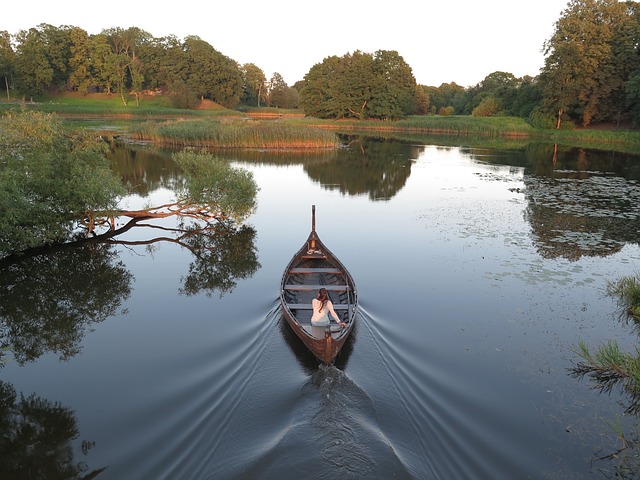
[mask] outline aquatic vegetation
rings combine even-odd
[[[607,286],[607,293],[611,296],[617,297],[619,305],[624,309],[629,316],[633,318],[636,322],[640,322],[640,279],[637,275],[636,277],[626,276],[615,282],[609,282]]]
[[[261,149],[284,149],[337,148],[338,140],[334,133],[321,129],[287,122],[268,120],[262,121],[243,119],[192,119],[190,120],[175,120],[163,122],[149,122],[132,126],[129,132],[132,138],[160,144],[179,146],[202,146],[215,148],[230,149],[254,148]]]

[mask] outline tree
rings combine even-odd
[[[19,89],[24,93],[30,95],[39,95],[49,90],[62,90],[67,88],[73,67],[79,67],[78,57],[76,57],[74,66],[71,61],[74,52],[72,48],[80,30],[76,27],[68,26],[55,27],[47,24],[41,24],[27,31],[21,31],[16,35],[17,45],[16,72]]]
[[[243,80],[243,94],[241,100],[245,105],[255,105],[260,107],[261,103],[265,101],[267,97],[266,77],[263,71],[253,63],[248,63],[243,65],[241,69]]]
[[[41,33],[44,44],[44,52],[48,62],[53,71],[53,76],[51,82],[50,89],[62,90],[66,88],[70,73],[70,65],[72,38],[72,33],[76,27],[68,26],[63,26],[57,27],[47,24],[42,24],[37,27]]]
[[[291,106],[288,98],[290,87],[286,83],[282,75],[275,71],[269,83],[270,84],[268,99],[269,105],[282,108],[288,108]]]
[[[489,117],[493,116],[497,114],[501,111],[501,107],[499,103],[494,96],[487,96],[482,100],[478,106],[473,109],[472,114],[473,116],[484,117]]]
[[[159,89],[166,92],[171,90],[170,86],[176,82],[180,82],[184,83],[185,73],[188,68],[186,57],[182,44],[173,34],[166,37],[156,38],[151,38],[141,44],[138,50],[138,57],[140,61],[141,73],[144,79],[145,88],[152,89]]]
[[[152,38],[150,34],[136,27],[132,27],[126,30],[119,28],[114,28],[105,30],[101,33],[105,36],[110,48],[110,52],[106,52],[103,65],[106,69],[108,78],[114,83],[117,91],[120,95],[123,103],[126,107],[127,101],[125,94],[129,89],[133,90],[137,102],[139,93],[142,88],[144,78],[138,56],[138,49]]]
[[[339,57],[334,56],[325,58],[323,62],[312,67],[305,77],[304,85],[300,91],[300,105],[307,115],[317,116],[321,118],[341,118],[346,117],[363,118],[398,118],[415,112],[416,83],[410,68],[397,52],[379,50],[374,55],[358,51]]]
[[[416,114],[420,115],[424,115],[430,113],[430,97],[428,87],[421,85],[417,85],[416,90]]]
[[[640,38],[636,13],[637,5],[632,2],[626,4],[613,0],[571,0],[556,23],[553,35],[544,45],[545,61],[540,78],[542,82],[546,109],[556,112],[558,129],[564,114],[580,117],[583,125],[588,125],[594,120],[608,119],[624,105],[624,85],[629,75],[638,68],[638,42]]]
[[[417,85],[411,68],[396,51],[378,50],[373,56],[373,66],[377,89],[371,103],[369,116],[375,118],[400,118],[409,114],[414,113],[416,105],[415,94]]]
[[[444,83],[437,87],[430,86],[425,88],[426,93],[429,95],[430,103],[430,109],[431,113],[438,113],[450,107],[453,109],[453,104],[456,103],[456,97],[465,93],[464,87],[458,85],[454,82],[449,83]],[[454,112],[458,114],[462,112]]]
[[[16,52],[15,70],[18,89],[25,95],[34,96],[40,95],[46,91],[50,86],[54,77],[54,71],[49,62],[46,55],[46,48],[44,36],[40,30],[33,28],[28,31],[21,30],[16,36],[17,43]]]
[[[82,93],[87,93],[94,84],[91,60],[93,58],[90,40],[87,32],[79,28],[73,28],[70,33],[71,44],[70,48],[69,69],[70,69],[69,80],[70,88],[78,91]]]
[[[336,83],[340,77],[342,59],[336,56],[324,58],[323,62],[313,65],[304,78],[304,85],[300,91],[300,105],[307,115],[322,118],[340,118],[345,115],[345,111],[339,107],[339,101],[337,93]]]
[[[52,242],[63,241],[72,235],[82,221],[96,211],[109,212],[116,209],[118,196],[122,193],[120,180],[110,169],[105,156],[106,144],[85,136],[70,138],[66,136],[59,120],[54,116],[38,112],[25,111],[20,113],[7,112],[0,121],[0,157],[3,161],[0,165],[0,253],[17,251]]]
[[[508,115],[528,117],[536,106],[541,102],[541,96],[535,80],[530,77],[516,78],[512,73],[497,71],[486,76],[480,83],[467,89],[454,100],[458,108],[458,113],[469,114],[480,116]],[[463,103],[465,107],[460,107],[458,103]]]
[[[90,41],[92,54],[92,66],[94,79],[100,90],[108,94],[112,93],[117,83],[117,68],[112,64],[114,60],[107,36],[103,33],[90,37]]]
[[[630,77],[626,84],[626,106],[631,113],[633,119],[636,124],[640,124],[640,71]]]
[[[211,99],[220,104],[228,108],[235,108],[239,102],[243,92],[243,82],[240,67],[236,61],[216,51],[217,55],[215,58],[214,69],[215,74],[211,80]]]
[[[15,65],[15,54],[11,42],[11,35],[6,31],[0,31],[0,80],[2,84],[0,87],[1,88],[6,90],[7,100],[11,101],[10,89],[13,88],[13,80]]]
[[[105,154],[106,144],[95,138],[66,136],[59,121],[54,116],[27,111],[20,113],[7,112],[0,122],[0,156],[4,161],[0,166],[0,256],[48,244],[65,242],[97,233],[101,229],[108,229],[107,236],[115,235],[114,217],[129,218],[134,223],[148,219],[174,217],[214,224],[225,222],[229,219],[240,222],[254,210],[257,187],[250,172],[234,168],[228,163],[208,155],[184,152],[175,155],[176,161],[185,173],[182,184],[177,185],[177,201],[163,205],[133,211],[117,209],[118,202],[124,191],[120,178],[111,171]]]
[[[239,102],[243,89],[243,81],[240,68],[236,62],[221,54],[205,41],[196,36],[188,36],[184,42],[184,49],[186,54],[188,67],[184,80],[196,95],[203,99],[208,98],[229,108],[235,107]]]
[[[611,74],[614,78],[611,98],[603,107],[603,117],[619,122],[628,107],[626,95],[627,84],[640,69],[640,3],[630,1],[617,4],[615,11],[616,24],[613,29],[612,50],[613,59],[611,63],[612,69]]]

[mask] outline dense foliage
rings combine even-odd
[[[199,37],[190,36],[181,41],[173,36],[157,38],[135,26],[127,29],[111,28],[92,36],[81,28],[68,26],[57,27],[42,24],[27,31],[20,31],[13,37],[14,47],[8,32],[0,32],[0,73],[4,78],[6,84],[26,96],[37,96],[52,90],[117,93],[126,101],[125,93],[137,94],[147,90],[161,90],[165,92],[183,92],[185,85],[192,95],[212,100],[228,107],[235,107],[243,94],[243,80],[241,68],[235,61],[225,56]]]
[[[128,217],[136,220],[177,216],[215,224],[231,218],[240,222],[255,209],[256,184],[250,172],[234,168],[228,163],[209,155],[192,152],[182,152],[175,155],[175,161],[183,169],[184,175],[175,203],[128,212],[117,207],[125,191],[122,181],[111,169],[106,156],[107,144],[98,138],[81,135],[68,136],[55,116],[38,112],[25,111],[19,113],[9,112],[0,119],[0,257],[39,246],[64,242],[95,234],[97,227],[116,216]]]
[[[327,58],[322,62],[313,66],[305,77],[300,93],[300,105],[307,115],[323,118],[376,118],[381,119],[392,118],[400,118],[415,112],[416,104],[416,82],[410,67],[397,52],[381,50],[371,54],[358,51],[341,57],[333,56]]]
[[[579,120],[585,126],[594,121],[618,121],[627,117],[639,118],[640,110],[637,89],[637,79],[640,72],[640,2],[619,2],[615,0],[571,0],[555,25],[555,32],[545,45],[546,61],[540,77],[544,99],[544,108],[556,115],[558,127],[565,115],[570,118]]]
[[[158,38],[134,26],[128,29],[112,28],[93,36],[78,27],[41,25],[13,35],[0,30],[0,81],[8,99],[15,94],[34,96],[54,90],[119,93],[126,104],[128,95],[151,91],[171,94],[179,108],[193,108],[200,99],[210,99],[232,109],[241,103],[247,106],[301,107],[307,115],[323,118],[393,119],[415,114],[494,116],[517,116],[528,119],[532,125],[545,128],[561,127],[562,123],[623,122],[640,122],[640,3],[635,1],[601,0],[570,0],[554,26],[553,34],[544,44],[545,62],[538,76],[517,78],[509,72],[493,71],[476,85],[464,87],[453,82],[436,86],[417,85],[410,67],[396,51],[381,50],[372,54],[359,51],[328,57],[311,68],[303,80],[290,87],[276,71],[269,80],[255,64],[239,65],[195,35],[180,40],[174,36]]]
[[[20,250],[68,238],[86,216],[97,210],[108,212],[115,209],[119,195],[123,192],[119,178],[110,170],[105,154],[107,147],[105,143],[85,136],[67,137],[56,117],[36,112],[7,113],[0,121],[0,253]]]

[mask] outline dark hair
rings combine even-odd
[[[321,302],[321,306],[319,310],[321,313],[323,309],[328,300],[328,294],[326,289],[324,288],[320,288],[318,294],[317,299]]]

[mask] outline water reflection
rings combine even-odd
[[[3,348],[10,348],[16,361],[21,365],[34,360],[49,352],[55,353],[62,359],[67,359],[79,353],[84,336],[94,325],[117,313],[123,303],[130,296],[133,277],[119,259],[117,252],[110,245],[95,244],[46,250],[39,250],[34,254],[0,260],[0,338]]]
[[[74,411],[33,394],[27,397],[21,394],[19,398],[13,386],[9,383],[0,381],[0,470],[5,480],[45,479],[74,480],[80,478],[87,479],[97,477],[106,467],[89,471],[87,463],[75,461],[72,442],[80,436]],[[82,455],[86,455],[96,443],[85,440],[81,444]]]
[[[158,226],[149,226],[134,219],[121,228],[90,238],[46,248],[40,248],[0,260],[0,347],[11,350],[16,361],[21,365],[33,361],[49,351],[55,353],[64,361],[79,353],[83,338],[93,325],[121,312],[120,307],[131,294],[133,277],[119,258],[115,245],[151,245],[163,242],[176,243],[190,251],[193,257],[179,293],[187,295],[205,294],[209,296],[217,292],[221,297],[234,289],[239,279],[251,278],[260,267],[255,242],[256,231],[251,227],[237,225],[230,221],[204,226],[184,225],[174,228],[161,228],[162,235],[153,237],[148,234],[141,241],[117,237],[137,228],[150,228],[153,233]],[[173,233],[179,232],[178,238],[165,235],[169,230]]]
[[[468,158],[486,165],[505,165],[525,168],[523,193],[527,206],[524,216],[531,226],[538,252],[545,258],[561,257],[574,260],[584,256],[604,256],[618,252],[626,243],[637,243],[637,233],[640,229],[640,211],[636,208],[640,203],[640,163],[637,155],[569,147],[560,147],[546,143],[501,143],[499,148],[484,141],[485,146],[464,147],[458,138],[459,146],[451,147],[464,151]],[[404,188],[410,175],[413,161],[423,154],[425,147],[417,142],[423,137],[417,136],[412,143],[377,137],[342,135],[344,147],[335,151],[315,152],[282,152],[260,151],[216,152],[217,155],[240,162],[281,165],[302,164],[307,175],[328,190],[336,190],[347,195],[366,195],[374,201],[391,199]],[[171,188],[179,174],[169,153],[141,146],[121,144],[113,148],[112,157],[113,164],[133,191],[148,192],[161,187]]]
[[[425,146],[397,142],[383,139],[355,137],[344,137],[348,142],[348,148],[339,149],[334,160],[330,162],[305,165],[305,170],[311,179],[317,181],[330,190],[336,189],[344,194],[353,195],[367,194],[371,200],[388,200],[395,196],[405,185],[410,175],[412,161],[418,158],[424,150]]]
[[[261,164],[284,165],[301,164],[310,178],[329,190],[337,190],[346,195],[368,195],[371,200],[388,200],[397,194],[405,185],[410,175],[412,162],[417,159],[424,150],[425,146],[379,138],[345,135],[341,137],[342,147],[334,151],[314,152],[280,152],[258,151],[218,152],[216,154],[233,160]]]
[[[237,284],[237,280],[251,278],[260,268],[255,240],[256,232],[254,228],[245,225],[239,226],[231,224],[227,224],[218,227],[213,231],[200,232],[200,234],[188,236],[185,241],[192,253],[194,258],[189,267],[188,274],[183,280],[183,286],[179,292],[188,295],[194,295],[200,293],[205,293],[210,296],[217,291],[221,297],[226,293],[232,292]]]
[[[555,258],[559,257],[576,260],[583,256],[604,256],[616,253],[627,243],[637,244],[640,227],[640,185],[637,180],[640,176],[640,163],[634,155],[566,147],[562,148],[548,144],[532,144],[523,149],[478,150],[471,152],[471,157],[484,163],[525,166],[523,195],[526,201],[525,218],[530,224],[538,252],[544,258]]]
[[[145,197],[150,193],[161,188],[173,190],[176,184],[179,172],[174,160],[171,156],[171,152],[118,142],[112,144],[108,156],[111,162],[112,169],[118,173],[129,192]]]
[[[636,347],[634,352],[624,353],[615,340],[610,340],[592,348],[582,341],[574,350],[575,357],[580,357],[569,370],[570,376],[577,379],[589,378],[591,388],[609,395],[617,388],[625,397],[618,403],[624,410],[625,415],[635,419],[631,424],[636,424],[640,413],[640,395],[638,367],[640,363],[640,350]],[[599,470],[603,472],[606,478],[636,479],[640,470],[640,435],[635,427],[628,428],[628,420],[624,422],[617,416],[612,420],[607,422],[611,430],[611,443],[604,448],[611,453],[603,454],[600,450],[594,454]],[[617,282],[609,283],[608,296],[618,297],[618,304],[621,308],[619,318],[637,336],[640,332],[639,328],[640,324],[634,309],[638,306],[638,278],[624,277]]]
[[[575,260],[583,256],[604,256],[616,253],[627,243],[637,243],[640,229],[640,186],[636,180],[631,180],[610,171],[600,155],[590,156],[584,151],[571,162],[563,161],[560,167],[557,163],[550,176],[526,175],[524,179],[527,207],[525,215],[535,235],[538,252],[545,258],[562,257]]]
[[[313,375],[321,365],[317,359],[294,333],[282,316],[280,311],[279,328],[288,346],[294,354],[300,365],[308,375]],[[337,368],[341,370],[345,370],[357,339],[358,322],[363,320],[358,316],[353,329],[340,351],[333,364]]]

